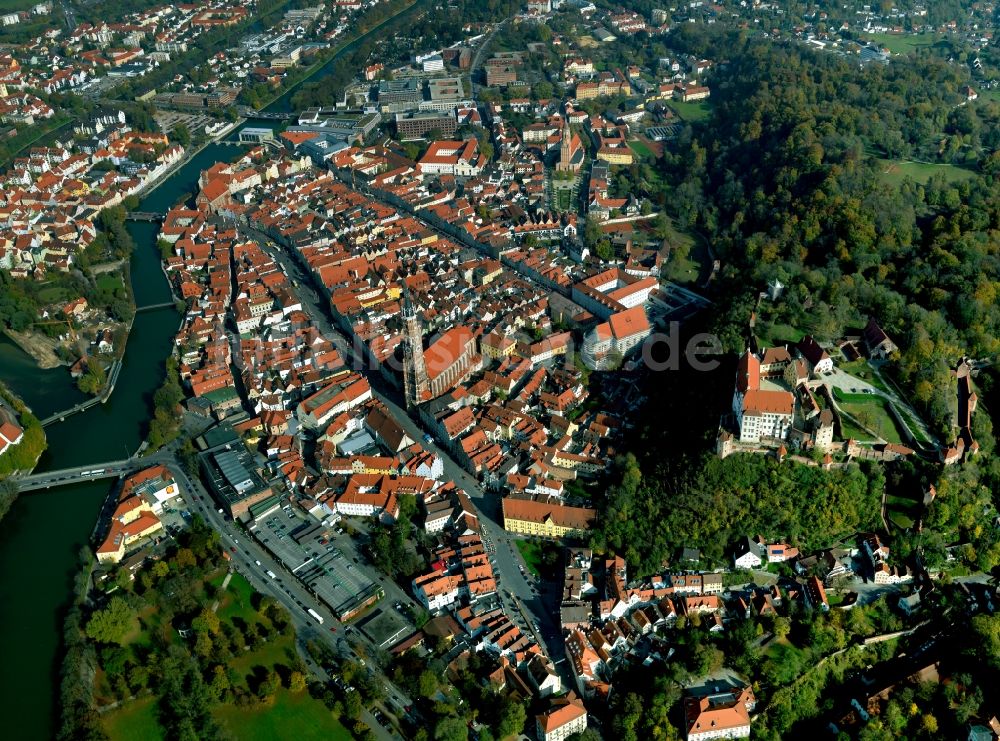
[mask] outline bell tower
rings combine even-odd
[[[422,340],[422,330],[419,318],[410,297],[408,289],[404,288],[404,298],[402,312],[406,337],[404,347],[404,389],[407,408],[411,408],[425,401],[429,395],[429,382],[425,363]]]

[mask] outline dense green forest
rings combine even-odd
[[[879,504],[884,481],[881,469],[876,465],[829,471],[801,465],[780,465],[774,460],[762,456],[738,455],[724,461],[709,455],[669,479],[669,489],[663,487],[670,470],[656,470],[651,481],[645,481],[635,458],[629,454],[623,463],[622,480],[609,494],[601,536],[605,541],[595,543],[599,550],[612,549],[646,574],[669,562],[679,548],[690,545],[700,548],[706,561],[721,561],[728,546],[742,535],[762,533],[772,538],[784,537],[806,548],[823,548],[859,530],[874,528],[878,523]]]
[[[759,312],[755,332],[766,337],[776,327],[791,327],[831,341],[874,316],[901,347],[898,362],[886,367],[943,440],[953,439],[954,378],[950,371],[962,355],[992,359],[1000,348],[1000,262],[1000,106],[986,101],[963,105],[967,71],[932,55],[862,68],[836,55],[749,37],[740,30],[686,25],[669,36],[669,46],[700,58],[725,59],[712,74],[712,115],[704,122],[686,126],[662,165],[667,207],[682,225],[705,236],[724,266],[712,291],[720,301],[699,320],[721,338],[727,352],[740,352],[747,344],[751,311]],[[712,456],[716,426],[731,397],[733,367],[729,364],[714,373],[679,372],[647,378],[648,401],[629,446],[637,458],[621,460],[615,482],[597,502],[602,515],[594,547],[623,554],[639,574],[657,570],[684,546],[700,547],[708,559],[718,559],[734,536],[759,533],[772,538],[788,538],[801,547],[818,549],[855,530],[878,527],[881,492],[917,498],[931,482],[942,492],[929,513],[922,545],[931,563],[941,561],[945,544],[966,543],[960,558],[971,566],[989,570],[1000,562],[995,529],[978,527],[975,519],[995,510],[991,492],[1000,487],[1000,467],[990,453],[944,473],[932,463],[829,471],[739,455],[720,462]],[[946,170],[923,183],[883,177],[886,163],[923,156]],[[976,436],[991,454],[994,446],[988,405],[974,416]],[[757,305],[757,292],[774,278],[788,286],[780,300]],[[982,373],[979,382],[992,401],[993,375]],[[901,553],[918,546],[900,534]]]
[[[730,351],[743,349],[753,290],[776,278],[790,287],[779,304],[766,308],[773,320],[829,340],[873,314],[901,347],[898,377],[937,431],[950,431],[951,382],[948,371],[964,352],[979,358],[994,356],[1000,346],[1000,307],[997,303],[1000,194],[1000,107],[992,102],[965,106],[959,88],[969,80],[961,67],[931,57],[860,68],[837,56],[750,39],[736,31],[707,31],[685,28],[670,37],[673,45],[698,56],[727,56],[729,62],[712,76],[713,115],[702,125],[687,129],[665,165],[675,185],[671,201],[682,224],[705,233],[724,264],[717,292],[728,297],[730,308],[717,314],[716,329]],[[881,177],[886,162],[910,157],[976,169],[973,177],[957,178],[935,175],[924,185],[905,178],[900,185]]]

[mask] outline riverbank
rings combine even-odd
[[[40,369],[46,370],[69,365],[56,354],[57,341],[41,333],[28,331],[18,332],[8,328],[4,330],[4,334],[28,355],[32,357]]]
[[[0,381],[0,408],[15,416],[23,431],[22,440],[16,445],[9,446],[0,457],[0,484],[7,479],[19,474],[28,474],[33,471],[47,447],[47,439],[41,424],[25,402]],[[15,500],[18,492],[16,488],[3,487],[0,491],[0,520],[5,515]]]

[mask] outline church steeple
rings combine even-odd
[[[575,149],[573,145],[573,134],[567,116],[564,120],[560,145],[560,154],[559,161],[556,168],[559,171],[571,171],[575,172],[579,166],[574,164],[574,159]]]
[[[419,317],[408,290],[404,282],[402,313],[405,333],[404,350],[404,389],[407,408],[411,408],[427,399],[429,392],[429,384],[423,351],[422,330]]]

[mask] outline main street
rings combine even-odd
[[[230,556],[232,568],[243,575],[257,592],[273,597],[288,610],[299,637],[304,641],[316,640],[325,643],[337,656],[359,660],[373,673],[387,691],[388,697],[402,702],[404,707],[412,706],[412,701],[377,668],[374,661],[359,656],[352,639],[359,644],[364,640],[355,628],[343,624],[292,575],[258,543],[215,509],[213,500],[198,478],[189,477],[181,465],[168,462],[168,468],[181,486],[191,512],[199,515],[220,534],[222,545]],[[390,733],[379,724],[369,709],[365,709],[361,717],[383,741],[401,738],[397,733]],[[314,662],[309,660],[309,668],[322,679],[330,679],[328,673]],[[321,626],[306,612],[312,608],[324,619]],[[267,570],[277,575],[273,580],[267,574]]]
[[[445,479],[452,480],[466,491],[478,511],[484,543],[495,551],[493,564],[505,612],[538,642],[556,662],[565,683],[572,682],[568,667],[561,661],[564,651],[558,610],[559,600],[558,588],[547,594],[526,568],[516,545],[518,538],[504,531],[500,495],[486,492],[476,479],[455,462],[447,450],[425,436],[425,432],[400,404],[399,390],[391,388],[378,371],[371,371],[368,363],[361,353],[333,322],[329,302],[316,286],[314,279],[297,257],[292,257],[265,234],[240,223],[237,229],[261,244],[297,285],[292,290],[324,336],[334,344],[346,362],[365,375],[372,388],[373,396],[385,405],[410,437],[442,459]]]

